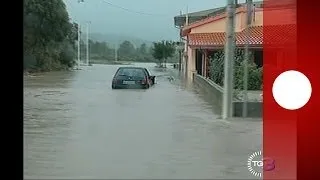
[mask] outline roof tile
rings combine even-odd
[[[260,26],[254,26],[249,28],[249,42],[248,40],[249,45],[261,46],[265,40],[265,44],[281,44],[293,42],[295,38],[295,30],[296,26],[292,24],[287,25],[265,26],[266,27]],[[224,32],[218,32],[216,33],[196,33],[188,35],[189,39],[189,45],[194,46],[224,46],[225,42],[225,36],[226,36]],[[242,31],[235,34],[236,41],[236,45],[240,46],[246,44],[246,31]]]

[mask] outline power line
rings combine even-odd
[[[103,0],[105,1],[104,2],[111,6],[113,6],[113,7],[121,9],[125,11],[138,14],[152,16],[166,16],[162,14],[157,14],[147,13],[145,12],[132,10],[118,5],[112,3],[108,1]]]

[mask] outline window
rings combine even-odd
[[[259,68],[263,66],[263,50],[256,50],[253,52],[254,56],[254,62]]]
[[[121,70],[120,68],[117,74],[117,75],[122,76],[140,77],[145,77],[146,75],[146,71],[145,73],[144,69],[132,68],[122,68]]]

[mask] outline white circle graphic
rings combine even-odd
[[[261,151],[257,151],[250,155],[247,162],[247,166],[250,173],[257,177],[262,177],[262,173],[263,169],[262,167],[257,167],[253,166],[253,161],[261,161],[262,159],[262,153]]]
[[[278,105],[286,109],[291,110],[296,110],[301,108],[306,105],[310,98],[311,98],[312,90],[311,84],[308,78],[302,73],[298,71],[293,70],[289,70],[280,74],[275,80],[273,84],[272,90],[273,96]]]

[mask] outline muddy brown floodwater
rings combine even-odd
[[[199,91],[190,84],[180,79],[176,70],[158,71],[154,68],[154,64],[135,64],[146,67],[157,77],[157,85],[147,90],[111,90],[111,78],[119,66],[107,65],[94,65],[79,71],[46,73],[24,78],[24,175],[26,179],[53,179],[70,178],[74,179],[87,178],[91,179],[128,178],[134,179],[143,178],[216,179],[221,178],[254,179],[247,169],[247,158],[253,152],[261,149],[262,139],[261,131],[262,127],[262,120],[249,120],[239,119],[225,120],[219,119],[218,111],[215,104],[204,94]],[[169,76],[175,77],[171,81]]]

